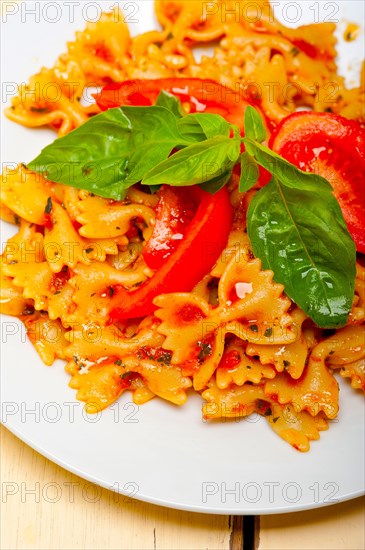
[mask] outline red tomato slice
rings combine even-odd
[[[212,268],[226,244],[230,231],[233,213],[226,187],[212,195],[196,186],[170,188],[169,192],[173,193],[176,197],[171,197],[172,202],[182,209],[184,205],[188,205],[189,213],[186,219],[182,221],[184,234],[177,247],[168,251],[165,258],[149,256],[159,266],[155,274],[135,291],[129,292],[122,288],[116,288],[112,303],[112,310],[110,316],[112,322],[120,320],[145,316],[153,312],[156,308],[153,303],[153,299],[160,294],[174,292],[189,292]],[[168,218],[168,213],[160,213],[161,223]],[[194,214],[190,210],[191,204],[190,197],[196,205]],[[157,235],[150,237],[159,240]]]
[[[159,190],[159,201],[156,208],[156,220],[152,234],[145,246],[142,253],[145,261],[148,266],[153,269],[159,269],[162,265],[179,245],[184,238],[186,231],[195,215],[198,203],[198,198],[195,193],[184,193],[173,187],[166,185]]]
[[[244,112],[249,103],[243,100],[240,93],[232,90],[211,80],[204,80],[196,78],[165,78],[153,80],[131,80],[107,85],[96,97],[97,104],[103,110],[123,105],[149,106],[154,104],[161,90],[165,90],[179,98],[181,102],[189,103],[191,113],[199,112],[219,114],[231,123],[243,127]]]
[[[326,178],[332,185],[334,194],[338,201],[349,230],[359,252],[365,253],[365,184],[364,180],[365,168],[365,130],[355,121],[349,120],[337,115],[325,113],[299,112],[288,116],[281,123],[271,137],[270,146],[273,150],[301,169],[315,172]]]

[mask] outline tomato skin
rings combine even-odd
[[[52,274],[52,278],[50,284],[50,288],[52,292],[56,292],[60,291],[68,280],[70,279],[71,275],[69,268],[65,265],[60,272]]]
[[[300,112],[289,115],[282,121],[271,137],[269,147],[302,170],[309,170],[325,177],[332,185],[334,194],[340,206],[349,231],[355,243],[358,252],[365,253],[365,184],[364,180],[365,168],[365,130],[356,122],[337,115],[327,113]]]
[[[160,294],[174,292],[189,292],[211,270],[227,242],[233,215],[233,210],[230,203],[228,191],[224,188],[212,195],[197,186],[173,188],[173,191],[182,196],[187,196],[191,193],[198,205],[197,210],[191,222],[186,229],[184,237],[180,243],[162,263],[154,275],[136,290],[131,292],[118,287],[112,300],[112,310],[110,314],[110,321],[142,317],[152,313],[156,308],[153,303],[154,298]]]
[[[181,325],[188,324],[192,323],[205,318],[206,316],[199,307],[192,304],[186,304],[176,312],[176,316],[179,320]]]
[[[230,369],[234,369],[241,361],[241,356],[238,350],[231,350],[225,352],[219,364],[219,367],[222,368],[229,370]]]
[[[190,112],[216,113],[222,116],[229,122],[242,128],[245,110],[249,103],[242,99],[239,92],[235,92],[227,87],[208,79],[204,80],[196,78],[165,78],[152,80],[131,80],[107,85],[100,93],[95,96],[98,106],[103,110],[124,105],[150,106],[154,104],[161,90],[165,90],[179,98],[182,103],[186,102],[190,104]]]
[[[156,220],[152,235],[144,247],[142,254],[147,265],[152,269],[159,269],[164,261],[176,250],[185,235],[186,231],[194,216],[197,209],[197,197],[193,197],[194,193],[183,194],[171,186],[165,185],[159,191],[159,201],[156,208]]]

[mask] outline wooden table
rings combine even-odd
[[[177,511],[129,499],[103,489],[92,487],[90,483],[66,471],[34,451],[1,426],[1,471],[2,491],[1,514],[1,549],[98,550],[246,550],[320,550],[363,550],[365,546],[365,525],[364,500],[360,499],[312,511],[256,518],[209,515]]]

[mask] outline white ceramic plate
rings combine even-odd
[[[338,418],[313,446],[308,454],[301,454],[279,439],[262,418],[250,418],[244,421],[209,424],[201,421],[201,397],[192,394],[184,407],[178,408],[156,399],[140,408],[133,404],[127,394],[113,406],[98,416],[87,416],[83,411],[83,405],[75,400],[75,392],[68,387],[69,376],[65,373],[60,360],[51,369],[44,366],[32,346],[26,339],[22,325],[16,318],[2,317],[2,421],[6,427],[28,444],[58,464],[95,483],[145,501],[182,509],[212,513],[253,514],[279,513],[317,507],[356,497],[364,493],[364,400],[341,379],[341,410]],[[97,14],[96,2],[85,2],[75,3],[73,22],[70,22],[70,3],[50,2],[4,3],[3,10],[3,105],[10,100],[15,84],[24,81],[43,65],[51,65],[77,30],[84,27],[84,17],[94,18]],[[343,20],[363,21],[364,2],[282,2],[276,11],[281,19],[297,20],[298,8],[302,13],[298,24],[325,18],[341,20],[341,35],[345,27]],[[3,119],[3,162],[29,162],[55,135],[49,130],[29,130]],[[133,34],[157,27],[150,0],[141,2],[119,2],[136,22],[129,25]],[[361,38],[355,43],[340,43],[341,69],[351,81],[349,66],[356,75],[363,50]],[[14,232],[13,227],[3,224],[2,244]],[[116,2],[102,1],[104,8]]]

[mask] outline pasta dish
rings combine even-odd
[[[71,386],[90,413],[110,406],[127,390],[136,404],[141,405],[155,397],[183,406],[192,390],[201,394],[204,420],[238,419],[253,414],[261,415],[281,438],[300,451],[309,451],[309,445],[339,412],[339,387],[335,373],[347,379],[355,391],[365,391],[364,335],[365,297],[364,175],[365,159],[364,77],[359,87],[349,89],[337,71],[333,22],[287,28],[276,20],[268,2],[155,0],[155,11],[161,28],[132,38],[121,12],[115,9],[79,32],[52,68],[43,68],[24,85],[5,112],[10,120],[31,128],[50,126],[59,136],[27,165],[6,168],[2,176],[1,213],[3,220],[16,225],[17,233],[6,242],[1,265],[1,312],[21,318],[28,335],[45,365],[64,359]],[[213,46],[214,52],[197,57],[195,46]],[[96,87],[95,101],[84,101],[90,87]],[[241,11],[238,19],[233,11],[238,3]]]

